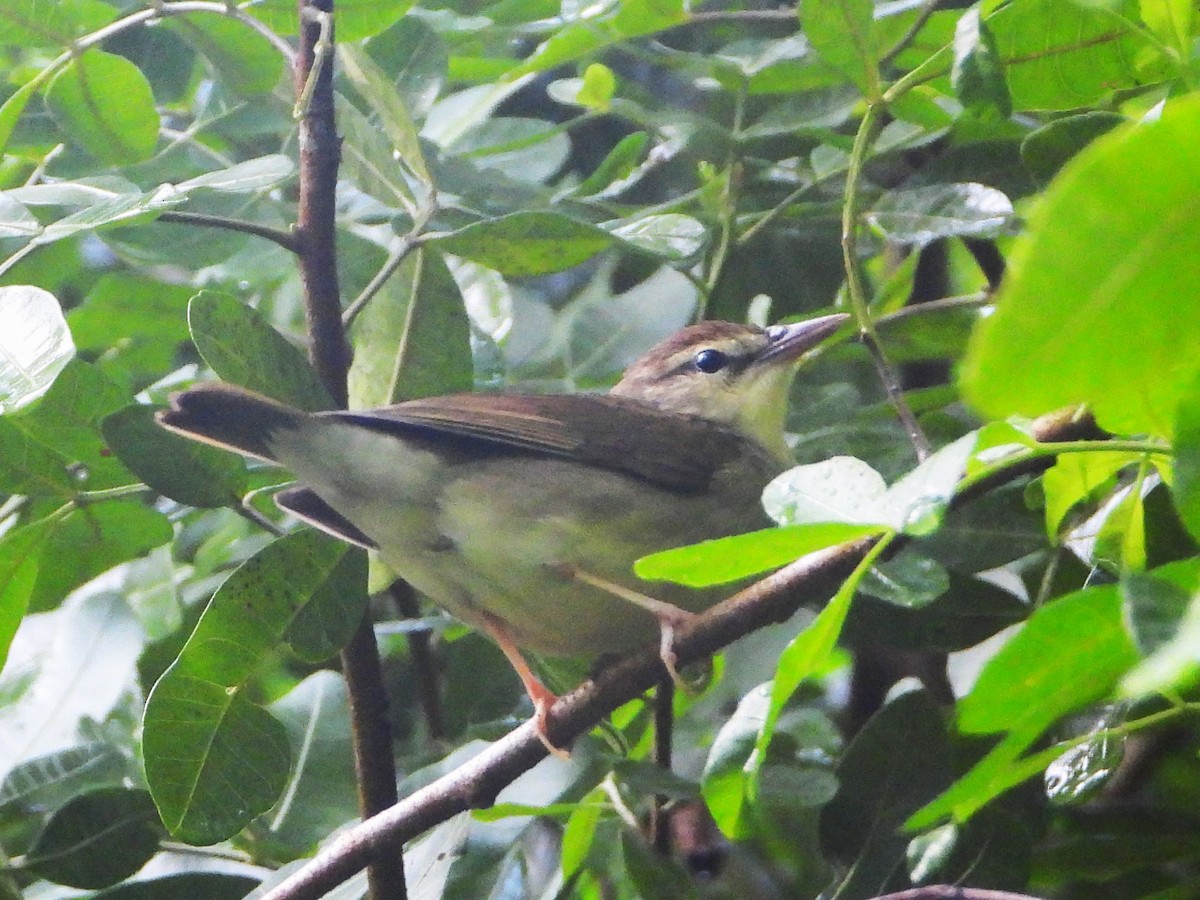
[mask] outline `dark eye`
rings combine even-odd
[[[765,329],[765,332],[769,340],[773,342],[780,339],[785,336],[788,331],[787,326],[777,325],[772,325]]]
[[[699,371],[710,374],[717,372],[726,366],[728,361],[727,355],[718,350],[712,349],[705,349],[698,352],[694,359],[695,366]]]

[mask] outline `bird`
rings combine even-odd
[[[717,321],[696,323],[664,339],[631,365],[610,392],[569,394],[469,393],[417,399],[382,408],[306,412],[228,383],[202,383],[172,396],[157,422],[174,433],[288,468],[298,481],[275,496],[280,508],[338,538],[375,551],[392,571],[454,616],[488,635],[506,655],[533,703],[539,736],[547,746],[546,715],[557,698],[534,674],[524,655],[599,658],[658,641],[664,664],[674,678],[673,633],[679,625],[725,597],[728,588],[697,589],[636,578],[633,562],[654,552],[771,526],[760,502],[764,487],[792,463],[784,437],[790,386],[803,356],[841,328],[849,316],[833,314],[786,325],[762,327]]]

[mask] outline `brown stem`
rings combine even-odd
[[[179,211],[168,211],[160,214],[157,221],[216,228],[252,235],[270,240],[291,253],[299,253],[299,244],[294,233],[247,221],[220,216]]]
[[[337,263],[335,190],[340,159],[340,145],[334,115],[332,47],[333,37],[333,0],[299,0],[300,37],[294,74],[299,120],[299,204],[296,234],[312,365],[337,406],[345,409],[348,399],[347,376],[351,354],[341,318]],[[366,820],[394,806],[397,800],[396,776],[385,690],[373,626],[368,612],[340,656],[349,696],[360,810]],[[400,840],[385,839],[367,870],[371,900],[403,900],[407,896]]]
[[[672,768],[675,683],[670,677],[662,677],[657,685],[654,700],[654,713],[655,735],[654,758],[656,765],[669,772]],[[669,854],[671,834],[669,816],[666,809],[667,798],[657,794],[653,799],[650,820],[650,843],[656,851],[664,855]]]
[[[295,70],[296,97],[308,97],[302,105],[299,127],[299,203],[296,236],[300,254],[300,271],[305,297],[305,308],[312,360],[317,373],[339,407],[347,406],[347,376],[351,353],[341,320],[337,262],[335,191],[340,160],[340,143],[334,117],[333,73],[332,56],[314,73],[313,66],[322,32],[321,17],[333,14],[333,0],[300,0],[301,31]],[[333,37],[330,24],[329,41]]]

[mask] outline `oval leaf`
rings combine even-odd
[[[229,295],[212,291],[200,291],[188,304],[188,321],[193,340],[200,354],[217,375],[229,382],[246,387],[308,411],[328,409],[334,405],[301,351],[282,336],[256,311]]]
[[[141,480],[158,492],[178,502],[201,508],[213,508],[237,504],[245,490],[246,469],[240,457],[178,436],[166,431],[155,422],[153,407],[135,404],[108,416],[101,425],[104,438],[123,463]]]
[[[137,66],[123,57],[92,49],[71,61],[52,81],[46,93],[47,105],[74,142],[102,161],[114,165],[125,165],[147,160],[155,151],[160,123],[150,83]]]

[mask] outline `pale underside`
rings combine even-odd
[[[431,443],[361,428],[331,419],[310,419],[311,427],[278,432],[269,440],[273,456],[380,547],[380,556],[395,572],[465,623],[480,625],[480,609],[504,621],[519,646],[554,657],[623,652],[656,641],[660,629],[653,616],[622,599],[571,578],[563,569],[573,567],[692,611],[706,608],[733,592],[729,586],[703,591],[662,583],[643,582],[631,573],[634,560],[654,551],[768,526],[759,502],[763,486],[781,467],[763,454],[749,454],[716,472],[707,492],[667,489],[635,475],[520,450],[501,452],[478,460]]]

